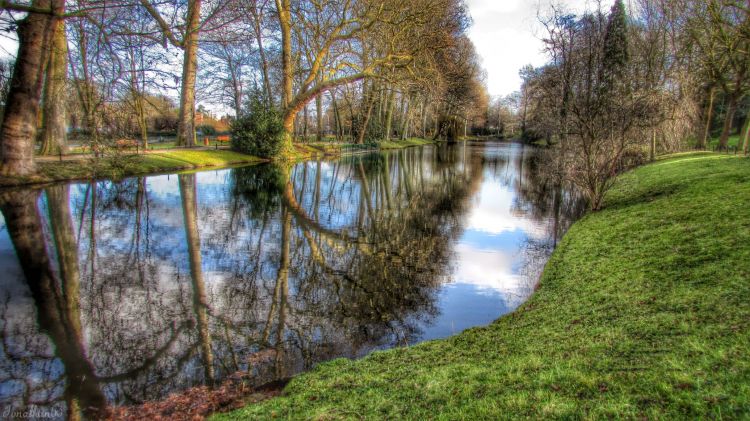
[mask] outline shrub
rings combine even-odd
[[[278,155],[283,143],[284,130],[280,112],[274,108],[265,105],[261,95],[252,95],[247,107],[247,112],[234,120],[231,129],[231,145],[232,149],[239,152],[261,157],[268,158]]]
[[[252,218],[260,218],[275,211],[281,205],[281,195],[286,184],[289,180],[288,172],[285,171],[284,167],[274,164],[267,164],[265,165],[260,165],[238,168],[231,172],[232,180],[233,197],[237,197],[249,205],[249,211]]]
[[[196,128],[204,135],[207,136],[213,136],[217,134],[216,130],[213,126],[209,125],[201,125]]]

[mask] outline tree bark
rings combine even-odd
[[[719,141],[718,150],[727,150],[728,146],[728,142],[729,136],[731,132],[733,122],[739,99],[739,94],[735,92],[729,94],[729,99],[728,101],[726,114],[724,120],[722,131]]]
[[[649,155],[650,161],[654,161],[656,156],[656,148],[657,136],[655,128],[652,132],[652,138],[650,144],[650,151]]]
[[[400,136],[403,141],[409,137],[409,129],[411,117],[412,109],[412,97],[406,97],[403,101],[402,119],[401,124]]]
[[[746,156],[748,153],[748,148],[750,147],[749,142],[750,144],[750,110],[748,110],[748,114],[747,114],[743,132],[743,152]]]
[[[41,155],[54,155],[67,153],[66,112],[67,60],[67,41],[65,29],[65,20],[57,19],[54,26],[50,47],[44,91],[42,127],[40,135],[40,140],[42,144]]]
[[[323,139],[324,134],[323,123],[323,118],[322,99],[321,95],[317,95],[315,99],[316,113],[316,140],[320,143]]]
[[[356,142],[358,144],[363,144],[364,140],[367,130],[374,105],[374,98],[368,99],[368,103],[367,108],[365,112],[364,118],[361,124]]]
[[[308,142],[308,107],[306,104],[303,109],[303,142],[306,143]]]
[[[293,80],[294,73],[293,66],[291,40],[291,17],[290,13],[291,5],[291,0],[276,0],[278,17],[282,38],[282,108],[287,108],[290,104],[292,100]]]
[[[715,94],[715,87],[712,86],[709,92],[709,102],[707,112],[706,122],[704,131],[703,136],[699,141],[696,149],[704,149],[708,143],[708,139],[710,134],[711,122],[713,117],[713,113]]]
[[[285,132],[281,149],[281,155],[288,153],[292,150],[293,146],[294,126],[297,110],[289,109],[292,101],[293,79],[294,75],[291,46],[291,17],[290,13],[291,5],[291,0],[276,0],[277,12],[278,19],[280,26],[282,38],[282,93],[281,108],[285,110],[283,121]]]
[[[333,108],[335,128],[335,136],[337,141],[341,141],[343,138],[343,128],[341,122],[336,95],[336,91],[332,89],[331,94],[331,103]]]
[[[268,64],[263,43],[261,23],[263,14],[262,10],[257,10],[257,4],[255,4],[252,11],[254,23],[254,31],[261,61],[263,81],[266,97],[266,102],[267,106],[271,106],[273,99],[268,68]]]
[[[395,98],[395,89],[392,87],[390,87],[386,99],[386,104],[385,129],[385,140],[387,141],[391,139],[392,126],[393,114]]]
[[[37,129],[37,118],[44,77],[44,71],[53,29],[54,20],[51,14],[29,13],[18,25],[19,46],[3,119],[0,129],[0,175],[11,176],[26,176],[35,173],[34,152],[34,142]],[[51,6],[50,0],[33,0],[32,7],[47,9]]]
[[[183,41],[183,65],[178,128],[177,145],[191,147],[195,145],[195,87],[197,68],[197,62],[198,40],[200,25],[201,0],[191,0],[188,4],[187,20],[188,22]]]

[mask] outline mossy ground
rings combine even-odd
[[[463,419],[554,418],[741,419],[750,417],[750,159],[703,153],[679,155],[639,168],[620,177],[601,211],[587,215],[570,229],[548,263],[535,295],[517,311],[485,327],[471,329],[451,338],[372,354],[358,361],[341,359],[321,364],[311,372],[295,377],[279,397],[226,414],[217,415],[215,419]]]

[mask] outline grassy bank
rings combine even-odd
[[[374,144],[337,143],[335,142],[311,142],[304,145],[329,155],[336,155],[376,149],[382,150],[399,149],[437,143],[434,141],[421,138],[410,138],[402,140],[396,140],[380,141]]]
[[[137,155],[124,154],[96,159],[92,156],[62,161],[48,160],[38,162],[38,174],[30,177],[0,177],[0,186],[11,186],[67,180],[101,178],[118,178],[126,176],[149,174],[206,167],[215,167],[262,162],[259,158],[226,150],[174,150]]]
[[[382,141],[378,142],[379,149],[383,150],[394,149],[398,149],[410,147],[415,146],[419,146],[437,143],[431,140],[419,138],[409,138],[402,140],[396,140]]]
[[[284,419],[491,419],[552,417],[573,418],[622,418],[677,419],[707,417],[729,419],[750,417],[750,160],[711,154],[687,154],[656,162],[621,176],[614,190],[607,197],[605,210],[586,216],[572,227],[550,259],[535,296],[515,312],[486,327],[471,329],[451,338],[373,354],[359,361],[339,360],[319,365],[315,370],[292,380],[281,397],[219,416],[215,419]]]
[[[142,154],[124,153],[96,159],[92,153],[66,157],[61,161],[53,157],[37,159],[38,171],[36,175],[28,177],[0,177],[0,187],[19,186],[69,180],[108,178],[119,178],[127,176],[142,175],[208,167],[217,167],[262,162],[262,159],[224,149],[164,149]],[[293,161],[315,158],[326,155],[335,155],[367,149],[361,145],[345,144],[327,144],[322,142],[306,144],[295,143],[293,153],[286,158]],[[378,149],[396,149],[436,143],[425,139],[411,138],[401,141],[385,141],[378,144]]]

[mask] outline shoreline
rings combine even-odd
[[[723,307],[707,306],[686,327],[680,323],[684,306],[695,306],[703,300],[726,302],[725,288],[731,289],[745,303],[750,291],[736,262],[750,257],[748,246],[716,262],[702,260],[699,253],[693,266],[679,261],[685,249],[698,246],[710,257],[737,233],[750,214],[741,197],[750,197],[749,160],[707,153],[684,153],[665,157],[620,175],[603,211],[588,213],[572,225],[547,263],[536,291],[523,306],[487,326],[469,329],[449,338],[373,353],[359,360],[336,359],[295,377],[278,397],[251,404],[231,413],[215,414],[217,420],[275,417],[296,419],[319,418],[341,418],[353,413],[365,418],[404,417],[485,418],[513,414],[517,417],[654,417],[748,414],[750,396],[730,393],[748,376],[750,361],[736,355],[750,343],[746,328],[750,310],[731,303]],[[726,193],[724,187],[733,189],[733,205],[722,209],[732,217],[716,228],[685,238],[713,210],[710,205]],[[693,284],[700,285],[703,271],[726,271],[707,286],[694,291]],[[717,345],[707,339],[717,330],[726,340]],[[723,362],[738,367],[734,371],[710,369]],[[740,176],[744,181],[731,186],[725,183]],[[672,248],[662,246],[665,237],[671,239]]]
[[[177,172],[206,169],[221,169],[272,162],[271,160],[235,152],[225,148],[217,149],[199,147],[191,149],[182,148],[162,149],[134,154],[125,152],[96,158],[92,155],[77,154],[66,156],[61,160],[57,157],[37,157],[37,174],[27,177],[0,177],[0,189],[38,188],[48,184],[69,181],[85,181],[115,179],[121,179],[126,177],[158,175]],[[328,148],[300,143],[295,145],[295,156],[289,158],[293,162],[325,157],[340,157],[380,151],[402,149],[439,143],[435,141],[414,138],[403,141],[384,142],[384,146],[371,149],[357,149],[344,152],[341,147]]]

